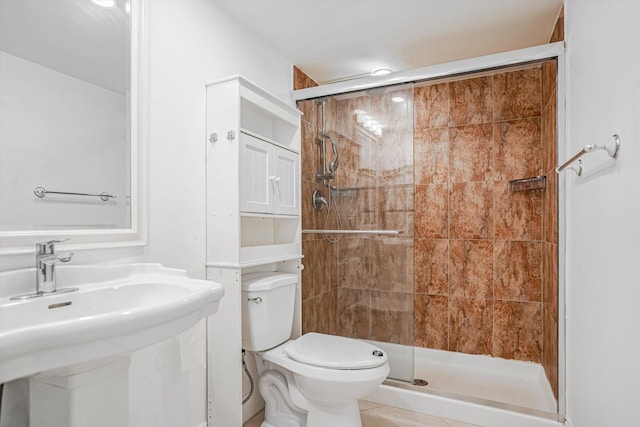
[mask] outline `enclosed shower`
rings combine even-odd
[[[375,342],[389,353],[393,370],[386,384],[523,412],[557,416],[558,356],[558,241],[556,155],[556,60],[549,60],[487,71],[297,101],[302,113],[302,206],[304,266],[302,280],[303,332],[317,331]]]

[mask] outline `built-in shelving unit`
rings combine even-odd
[[[300,228],[300,112],[239,75],[207,85],[207,265],[235,265],[254,264],[262,259],[270,260],[278,256],[288,258],[301,255]]]
[[[207,234],[207,278],[221,283],[226,291],[217,314],[208,321],[209,425],[242,425],[242,370],[240,361],[241,349],[241,285],[243,273],[254,271],[279,271],[300,274],[301,263],[300,160],[300,111],[240,76],[233,76],[206,85],[207,112],[206,126]],[[296,337],[300,332],[300,288],[298,284],[296,319],[292,334]]]

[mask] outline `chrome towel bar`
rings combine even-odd
[[[614,159],[616,159],[620,148],[620,139],[618,135],[614,133],[613,138],[613,144],[609,143],[604,145],[589,144],[585,145],[583,149],[572,157],[562,165],[556,168],[556,172],[559,173],[565,169],[571,164],[577,160],[578,162],[578,169],[571,168],[578,176],[582,176],[583,169],[581,157],[585,154],[598,150],[604,150]]]
[[[82,193],[72,192],[68,192],[50,191],[40,186],[35,188],[34,189],[34,194],[39,198],[44,198],[48,194],[52,194],[75,195],[80,196],[99,197],[103,201],[107,201],[111,198],[115,199],[117,196],[109,194],[105,192],[98,194]]]

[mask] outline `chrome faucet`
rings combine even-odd
[[[67,262],[71,260],[73,253],[55,254],[55,244],[68,240],[66,239],[61,240],[54,240],[46,242],[36,243],[36,292],[12,297],[11,300],[17,300],[28,299],[52,294],[69,292],[77,290],[77,288],[69,288],[57,289],[55,265],[59,262]]]
[[[56,292],[56,282],[55,267],[58,262],[67,262],[71,260],[73,253],[55,254],[54,244],[68,240],[64,239],[62,240],[54,240],[40,243],[36,243],[36,273],[37,277],[36,288],[36,293],[40,294]]]

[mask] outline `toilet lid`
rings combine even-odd
[[[336,336],[317,333],[308,333],[288,344],[285,351],[291,359],[310,365],[332,369],[364,369],[378,367],[387,362],[387,355],[379,348],[363,341]]]

